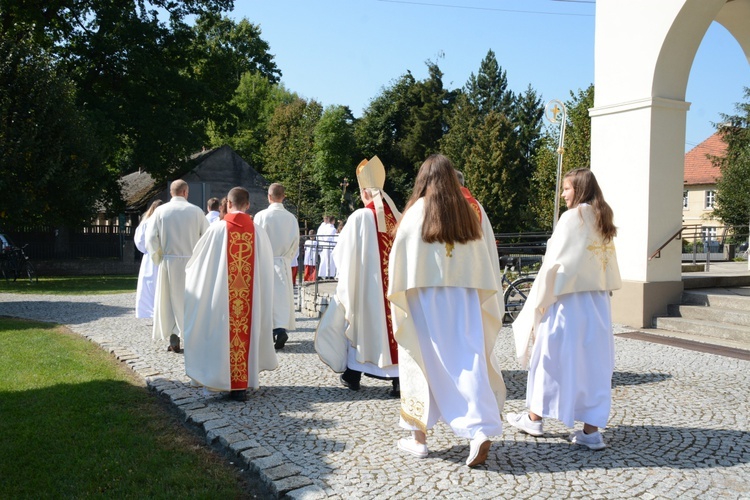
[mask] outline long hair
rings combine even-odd
[[[564,178],[569,181],[574,191],[573,208],[582,203],[587,203],[594,209],[596,224],[605,241],[609,241],[617,235],[617,229],[613,222],[613,212],[610,206],[605,201],[600,187],[593,173],[587,168],[578,168],[567,173]]]
[[[144,220],[150,217],[154,213],[155,209],[163,203],[163,201],[159,199],[157,199],[151,204],[148,210],[144,215],[143,218]]]
[[[460,185],[451,161],[443,155],[435,154],[429,156],[421,166],[417,176],[412,194],[407,203],[404,213],[420,198],[424,197],[424,220],[422,228],[422,239],[427,243],[439,242],[444,243],[464,243],[482,238],[482,230],[477,216],[461,192]]]

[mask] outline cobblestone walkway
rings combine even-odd
[[[69,297],[0,294],[0,315],[58,322],[101,345],[146,378],[151,388],[168,396],[188,422],[203,429],[208,441],[238,455],[238,462],[255,471],[275,495],[291,498],[377,499],[446,498],[750,498],[750,362],[617,337],[612,416],[603,436],[609,448],[596,452],[573,446],[566,440],[570,431],[557,421],[545,421],[546,437],[533,438],[508,427],[495,439],[486,465],[473,470],[464,465],[469,442],[455,437],[445,424],[438,424],[429,437],[430,456],[424,461],[399,453],[394,442],[405,433],[398,429],[398,402],[387,395],[390,383],[364,377],[362,390],[354,393],[340,386],[337,376],[321,363],[312,346],[316,320],[298,317],[298,330],[279,354],[279,369],[261,374],[261,386],[245,403],[231,402],[221,396],[207,398],[187,384],[182,356],[166,352],[166,342],[151,341],[151,321],[134,319],[134,294]],[[525,394],[525,374],[514,361],[510,329],[506,327],[496,350],[509,391],[505,411],[522,411]]]

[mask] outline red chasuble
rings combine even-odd
[[[481,224],[481,212],[479,204],[477,200],[473,197],[468,189],[462,186],[461,185],[461,190],[463,195],[470,205],[476,214]]]
[[[255,231],[252,217],[244,213],[231,213],[224,217],[227,227],[227,258],[230,353],[230,378],[232,390],[242,390],[248,388],[248,361],[252,320],[254,266],[255,254]]]
[[[388,263],[390,251],[393,244],[392,230],[396,226],[397,221],[388,204],[383,203],[386,225],[386,232],[378,232],[378,246],[380,259],[383,290],[384,305],[390,354],[393,364],[398,364],[398,345],[394,338],[391,317],[391,312],[390,303],[387,297],[389,279],[388,270]],[[377,226],[377,216],[374,203],[373,201],[365,207],[372,211]]]

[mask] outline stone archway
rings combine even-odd
[[[677,302],[682,292],[680,242],[675,240],[662,250],[659,258],[649,259],[681,226],[686,114],[690,104],[684,101],[688,79],[693,60],[703,37],[712,22],[718,21],[735,37],[750,62],[750,0],[597,0],[595,47],[595,102],[590,114],[592,121],[592,167],[614,212],[619,232],[616,243],[624,287],[613,296],[613,321],[636,327],[650,327],[654,315],[665,313],[667,304]]]

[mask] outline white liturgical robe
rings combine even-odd
[[[329,223],[324,223],[319,226],[316,237],[320,254],[320,263],[318,273],[319,278],[334,278],[336,275],[336,265],[333,256],[333,251],[337,241],[337,232],[335,226]]]
[[[548,243],[543,262],[522,310],[513,325],[517,356],[520,364],[525,368],[528,364],[529,343],[546,310],[563,295],[577,292],[608,291],[619,289],[622,284],[613,241],[604,242],[595,224],[595,215],[590,205],[582,204],[575,208],[568,210],[562,214]]]
[[[227,229],[228,224],[235,224],[235,216],[244,216],[243,224],[253,224],[250,215],[234,213],[226,216],[224,220],[213,223],[197,244],[186,270],[185,313],[185,369],[188,376],[200,385],[215,391],[239,390],[259,387],[259,371],[276,369],[278,363],[272,340],[273,254],[269,240],[264,230],[256,224],[251,256],[246,247],[241,255],[230,241],[231,230]],[[252,260],[252,272],[242,276],[241,271]],[[242,322],[247,319],[251,320],[249,330]],[[247,376],[236,378],[237,372],[244,372]],[[241,340],[235,335],[250,336]]]
[[[487,246],[483,239],[461,244],[425,243],[421,236],[424,213],[424,198],[418,200],[404,213],[393,244],[389,262],[389,296],[392,306],[395,338],[399,344],[399,365],[401,385],[401,410],[402,424],[423,431],[431,427],[438,415],[444,418],[458,436],[471,438],[480,430],[489,436],[498,434],[502,428],[500,416],[505,399],[505,387],[497,360],[493,352],[502,323],[503,310],[496,296],[499,292]],[[434,372],[435,360],[442,357],[448,360],[440,374]],[[427,334],[433,340],[444,334],[446,342],[439,344],[425,342]],[[470,420],[455,410],[458,406],[472,411]],[[455,342],[462,335],[467,337],[465,342]],[[459,332],[453,329],[460,324]],[[486,406],[488,400],[494,403]]]
[[[271,203],[267,209],[258,212],[254,218],[255,223],[266,231],[273,250],[274,268],[273,329],[282,328],[288,330],[295,330],[294,284],[291,269],[293,260],[299,249],[299,226],[295,216],[285,209],[282,203]]]
[[[153,318],[157,269],[147,252],[145,243],[146,237],[146,231],[148,224],[149,218],[142,220],[136,229],[134,237],[134,242],[137,249],[144,254],[141,261],[138,278],[136,293],[136,299],[135,312],[136,318]]]
[[[153,338],[167,339],[172,333],[182,336],[184,329],[184,313],[185,267],[192,254],[194,246],[210,225],[200,208],[188,202],[184,197],[174,196],[169,202],[158,207],[151,217],[146,233],[146,248],[154,263],[158,265],[154,311]]]
[[[561,217],[548,244],[543,263],[522,310],[513,325],[517,355],[522,366],[529,368],[526,403],[527,407],[537,415],[559,419],[570,428],[579,420],[599,428],[607,425],[611,404],[611,382],[615,359],[609,291],[620,288],[621,282],[614,245],[611,241],[605,243],[596,226],[594,210],[586,203],[565,212]],[[529,352],[528,344],[531,339],[533,344]]]
[[[332,254],[339,274],[335,295],[320,321],[315,335],[315,348],[322,360],[336,372],[342,372],[348,367],[352,369],[380,377],[394,378],[398,376],[397,356],[391,356],[398,352],[393,336],[389,335],[390,305],[385,298],[384,279],[388,272],[387,259],[384,263],[379,248],[379,234],[376,225],[373,208],[362,208],[352,213],[339,236],[338,243]],[[391,230],[400,218],[400,213],[393,207],[388,206],[386,212],[387,231]],[[386,232],[384,237],[388,245],[392,244],[392,239]],[[385,257],[389,254],[390,246],[385,251]]]

